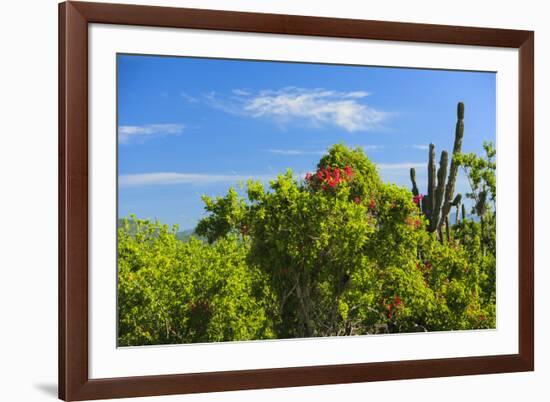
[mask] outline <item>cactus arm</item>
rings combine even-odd
[[[457,207],[456,208],[456,213],[455,220],[455,224],[458,224],[459,222],[459,216],[461,204],[462,195],[459,193],[458,193],[451,204],[451,206]]]
[[[460,204],[461,202],[462,197],[461,193],[458,193],[455,197],[451,204],[452,206],[456,206]]]
[[[430,220],[430,227],[432,226],[431,221],[433,213],[433,206],[435,198],[436,177],[435,154],[435,145],[432,143],[430,143],[429,148],[428,174],[428,196],[425,200],[425,213],[426,217]]]
[[[462,204],[462,208],[461,206],[462,211],[461,218],[462,222],[464,222],[466,218],[466,211],[465,204]]]
[[[445,194],[445,199],[443,205],[440,225],[443,224],[445,217],[447,217],[451,209],[452,204],[451,202],[454,192],[459,165],[456,161],[455,155],[460,154],[462,145],[462,141],[464,133],[464,104],[460,101],[457,106],[457,121],[455,131],[455,136],[453,150],[453,155],[450,167]]]
[[[428,216],[427,211],[428,198],[426,195],[421,201],[421,210],[424,215],[429,218],[429,214]]]
[[[429,231],[434,232],[437,228],[441,229],[441,225],[439,225],[440,217],[443,222],[445,217],[440,215],[441,209],[443,203],[445,190],[445,184],[447,172],[448,160],[448,155],[447,151],[442,151],[437,174],[437,185],[435,191],[435,198],[432,204],[432,215],[431,215]],[[440,229],[438,233],[441,233]]]
[[[410,177],[412,184],[412,192],[414,196],[418,196],[419,194],[419,192],[416,181],[416,175],[415,168],[411,168],[410,171]]]
[[[440,241],[442,244],[444,241],[444,240],[442,228],[443,227],[439,226],[436,229],[437,237]]]

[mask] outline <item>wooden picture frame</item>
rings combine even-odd
[[[534,80],[534,32],[527,31],[343,19],[145,6],[76,2],[59,4],[59,398],[66,400],[81,400],[299,386],[511,372],[534,371]],[[519,48],[519,204],[519,354],[507,355],[301,367],[101,379],[90,379],[88,372],[88,257],[88,26],[92,23],[197,29],[413,42]]]

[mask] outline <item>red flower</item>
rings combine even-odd
[[[402,303],[400,298],[399,296],[395,296],[394,300],[394,304],[397,306],[401,305],[401,303]]]
[[[376,201],[373,199],[371,199],[369,205],[370,209],[373,209],[373,211],[376,207]]]
[[[358,196],[354,198],[354,202],[357,204],[360,204],[361,202],[360,196],[359,198]]]
[[[416,196],[413,197],[413,202],[418,205],[419,205],[421,201],[424,197],[421,193],[420,195]]]
[[[307,182],[317,177],[317,181],[321,182],[321,189],[326,190],[330,188],[334,188],[341,183],[346,180],[350,178],[353,173],[350,167],[348,166],[344,169],[337,167],[333,167],[328,166],[319,168],[313,176],[308,173],[305,178]],[[345,172],[345,176],[343,176]]]
[[[334,167],[333,174],[334,172],[334,177],[335,181],[339,183],[341,179],[340,174],[340,169],[336,167],[335,169]]]
[[[418,228],[421,226],[421,222],[420,219],[416,219],[415,223],[415,227]]]
[[[353,175],[353,171],[351,167],[350,166],[346,166],[344,169],[345,173],[348,178],[348,179],[352,177]]]

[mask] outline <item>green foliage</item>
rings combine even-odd
[[[266,315],[266,304],[271,297],[258,271],[245,264],[248,246],[233,236],[228,236],[211,247],[194,238],[184,242],[177,240],[175,229],[171,230],[165,225],[130,217],[119,230],[118,251],[118,272],[119,346],[260,339],[273,337],[273,333]]]
[[[479,156],[473,153],[457,155],[457,162],[465,171],[469,181],[472,191],[466,195],[475,201],[474,212],[482,217],[486,212],[490,212],[487,203],[487,197],[491,196],[491,201],[496,202],[496,150],[491,142],[484,142],[483,147],[485,151],[485,156]]]
[[[375,167],[360,149],[350,149],[338,143],[320,161],[315,172],[308,174],[304,180],[296,178],[290,170],[270,182],[266,189],[260,182],[248,181],[244,197],[231,188],[225,197],[203,198],[208,215],[198,223],[195,236],[180,242],[167,226],[130,217],[119,230],[119,344],[128,345],[364,334],[384,332],[436,331],[495,327],[495,279],[494,214],[485,214],[482,223],[464,219],[450,228],[447,241],[440,241],[428,228],[429,222],[420,208],[421,197],[404,188],[382,182]],[[457,163],[471,172],[475,195],[489,187],[491,160],[484,165],[469,156],[458,155]],[[459,208],[459,196],[450,204]]]

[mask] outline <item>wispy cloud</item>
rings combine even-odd
[[[372,151],[381,150],[385,148],[383,145],[360,145],[360,147],[367,151]]]
[[[118,182],[120,187],[135,187],[161,185],[167,185],[188,184],[195,185],[220,183],[235,184],[251,179],[262,181],[267,181],[275,177],[272,175],[258,175],[216,174],[190,173],[166,172],[154,172],[152,173],[130,174],[120,175]]]
[[[234,95],[239,96],[248,96],[252,94],[248,91],[243,89],[233,89],[232,92]]]
[[[362,98],[366,97],[370,95],[371,94],[365,91],[353,91],[351,92],[343,93],[343,96],[346,98]]]
[[[200,102],[200,99],[196,97],[190,95],[184,92],[181,92],[180,95],[184,100],[190,103],[196,103]]]
[[[377,167],[382,170],[399,170],[401,169],[408,171],[407,169],[414,168],[419,168],[427,166],[426,163],[425,163],[404,162],[400,163],[380,163],[376,164]]]
[[[401,162],[399,163],[377,163],[378,170],[383,181],[389,183],[393,183],[410,188],[410,169],[415,167],[417,176],[416,178],[418,185],[421,191],[426,187],[427,177],[427,163],[405,162]]]
[[[406,148],[410,148],[418,150],[420,150],[424,151],[429,149],[429,145],[423,144],[418,144],[416,145],[410,145],[406,146]]]
[[[282,125],[292,122],[304,122],[315,127],[337,127],[349,132],[368,131],[380,126],[390,115],[390,113],[376,109],[366,104],[363,99],[370,95],[365,91],[353,91],[347,92],[330,90],[319,88],[309,89],[293,87],[287,87],[277,90],[262,90],[255,93],[239,89],[233,90],[231,96],[226,96],[213,92],[203,95],[206,103],[225,112],[257,118],[268,119]]]
[[[158,124],[136,125],[123,125],[118,127],[118,136],[120,143],[125,144],[136,142],[141,143],[148,139],[168,135],[179,135],[183,130],[185,125],[179,124],[171,124]]]
[[[269,149],[264,151],[272,154],[288,156],[310,155],[324,155],[326,151],[320,151],[322,150],[316,151],[303,150],[293,149]]]

